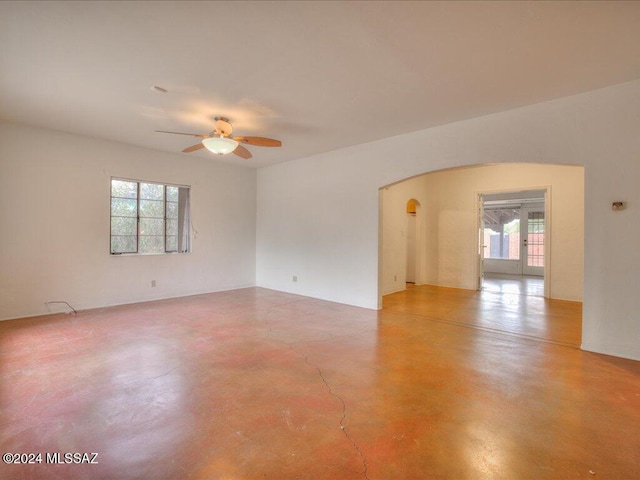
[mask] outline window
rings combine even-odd
[[[190,252],[190,224],[189,187],[118,179],[111,179],[111,221],[110,250],[112,254],[138,253],[142,254],[159,253]]]

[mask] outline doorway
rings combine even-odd
[[[478,290],[536,296],[548,296],[547,281],[548,267],[545,258],[549,253],[545,240],[548,236],[547,213],[547,189],[530,190],[494,193],[482,193],[478,195],[479,227],[479,271]]]
[[[417,249],[417,222],[416,218],[419,205],[418,201],[414,199],[409,199],[406,206],[407,218],[406,251],[406,268],[405,283],[410,284],[416,284],[418,254]]]

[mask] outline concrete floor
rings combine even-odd
[[[483,274],[482,290],[495,293],[504,293],[544,297],[544,278],[537,276],[517,275],[488,273]]]
[[[585,352],[552,339],[536,339],[525,331],[501,333],[486,324],[494,317],[525,315],[524,323],[564,321],[571,311],[562,304],[546,303],[527,306],[534,297],[518,296],[522,302],[475,292],[417,287],[413,302],[423,313],[403,313],[400,298],[385,298],[390,308],[377,312],[256,288],[46,317],[0,322],[0,452],[43,453],[42,463],[30,465],[0,464],[0,479],[335,479],[640,479],[640,363]],[[97,464],[46,464],[46,452],[98,452]]]
[[[491,289],[484,289],[480,292],[423,285],[418,287],[407,283],[407,289],[384,297],[384,306],[385,310],[421,316],[427,319],[507,334],[515,335],[577,347],[581,346],[582,322],[582,303],[576,302],[548,299],[538,296],[527,296],[524,289],[529,288],[522,282],[495,280]]]

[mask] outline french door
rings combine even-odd
[[[545,250],[545,213],[543,208],[523,208],[521,217],[522,221],[521,237],[522,241],[522,274],[529,275],[544,276]]]

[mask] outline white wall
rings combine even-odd
[[[47,308],[45,301],[63,300],[80,309],[200,293],[255,285],[256,171],[251,169],[223,165],[207,159],[157,151],[57,132],[8,124],[0,125],[0,320],[65,310],[60,304]],[[115,256],[109,254],[110,180],[112,176],[191,186],[192,221],[195,231],[191,254]],[[156,280],[157,286],[151,289],[151,280]]]
[[[550,274],[548,280],[550,298],[578,301],[582,301],[583,277],[584,187],[584,169],[579,166],[524,164],[498,164],[440,171],[417,177],[382,189],[383,203],[382,276],[383,295],[405,285],[404,271],[406,216],[404,206],[410,197],[419,200],[421,207],[423,259],[420,266],[420,283],[466,289],[475,289],[477,285],[477,193],[549,188],[550,230],[548,256]]]
[[[637,279],[640,272],[640,250],[636,247],[640,232],[640,80],[600,90],[429,129],[260,169],[258,173],[257,283],[262,286],[370,308],[378,307],[378,188],[412,176],[455,166],[511,162],[567,164],[585,165],[585,239],[583,333],[583,349],[640,359],[640,298],[637,294]],[[620,213],[611,211],[611,201],[628,201],[628,208]],[[292,283],[291,275],[298,275],[300,282]]]
[[[521,275],[522,273],[521,260],[499,259],[488,259],[484,259],[483,267],[484,273],[493,273],[506,274]],[[582,285],[582,275],[580,278],[580,285]],[[581,238],[580,241],[582,245],[582,238]]]

